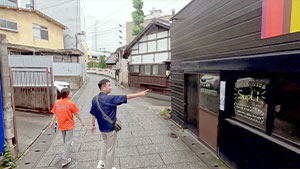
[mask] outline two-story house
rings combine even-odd
[[[0,34],[5,34],[9,44],[20,45],[24,46],[41,48],[54,49],[64,49],[63,38],[63,32],[67,27],[60,23],[38,11],[18,8],[8,7],[4,6],[0,6],[0,13],[4,15],[0,15]]]
[[[169,29],[170,25],[168,21],[157,19],[153,19],[148,25],[131,43],[126,46],[123,57],[129,59],[129,68],[128,81],[129,87],[140,88],[148,88],[153,90],[162,94],[169,95],[170,92],[169,87],[169,82],[168,78],[170,67],[170,61],[171,57],[170,48],[170,38]]]
[[[53,57],[53,68],[54,80],[61,80],[69,82],[72,89],[78,89],[82,85],[84,68],[80,63],[85,61],[82,57],[83,53],[76,49],[64,49],[64,31],[68,28],[59,22],[37,10],[0,6],[0,27],[0,34],[5,34],[8,41],[8,51],[10,56],[21,55],[31,55],[40,56],[45,55]]]

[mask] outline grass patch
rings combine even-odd
[[[163,111],[160,111],[160,115],[163,116],[165,116],[169,114],[169,111],[165,110],[161,110]]]

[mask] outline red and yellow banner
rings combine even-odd
[[[300,0],[263,0],[262,13],[262,25],[261,38],[263,39],[291,33],[300,31]]]

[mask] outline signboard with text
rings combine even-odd
[[[241,120],[246,122],[264,129],[266,128],[266,119],[268,106],[266,103],[266,97],[267,87],[269,83],[269,79],[257,79],[249,77],[250,78],[244,78],[238,79],[235,83],[235,100],[234,105],[235,117]]]

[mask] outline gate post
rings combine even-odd
[[[8,42],[5,35],[0,35],[0,64],[2,84],[3,111],[4,125],[4,132],[5,138],[8,143],[8,145],[11,149],[11,152],[13,157],[17,157],[17,149],[18,151],[17,145],[17,141],[15,136],[15,132],[16,128],[15,125],[14,112],[12,106],[12,99],[10,79],[8,63],[8,57],[7,46]]]

